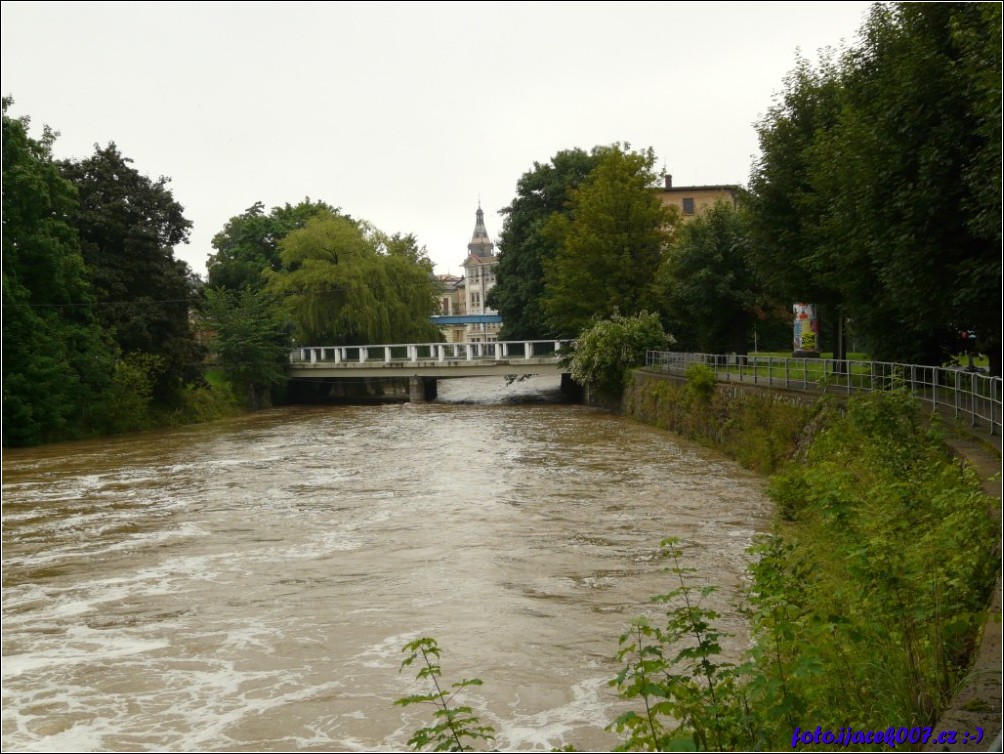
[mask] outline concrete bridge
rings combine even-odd
[[[563,348],[567,349],[571,341],[549,340],[519,341],[366,345],[356,346],[302,346],[290,352],[289,377],[302,378],[409,378],[409,397],[415,402],[436,397],[436,378],[534,374],[562,374],[568,372],[568,366],[562,366]]]

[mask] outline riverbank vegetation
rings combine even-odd
[[[647,350],[662,350],[673,342],[672,337],[666,334],[657,315],[643,312],[637,316],[625,317],[615,313],[612,317],[595,321],[583,331],[572,347],[569,366],[572,378],[587,389],[609,395],[620,395],[630,368],[644,363]]]
[[[177,420],[190,410],[186,401],[195,396],[190,387],[210,390],[199,379],[201,348],[190,329],[189,310],[195,283],[188,266],[173,257],[173,245],[186,241],[190,225],[163,178],[153,181],[136,170],[112,143],[85,159],[56,161],[51,153],[56,134],[46,127],[40,140],[28,136],[29,119],[9,117],[10,97],[3,99],[3,445],[22,445],[137,429]]]
[[[731,749],[787,749],[794,727],[880,729],[894,721],[909,728],[931,726],[955,692],[986,616],[987,595],[996,573],[994,503],[983,491],[974,473],[947,450],[937,425],[906,392],[892,391],[850,398],[842,405],[825,398],[813,404],[788,402],[771,393],[734,390],[725,385],[708,391],[698,369],[683,383],[640,374],[625,395],[627,413],[724,450],[748,467],[774,471],[768,490],[777,505],[776,529],[756,545],[746,604],[754,646],[741,664],[730,668],[711,658],[720,686],[715,700],[703,689],[699,708],[680,718],[692,698],[656,682],[649,693],[654,700],[671,702],[666,712],[675,719],[676,735],[710,746],[709,730],[716,725]],[[661,656],[669,656],[665,630],[651,639]],[[675,603],[668,620],[678,620],[675,611],[692,609]]]

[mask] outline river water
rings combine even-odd
[[[625,418],[582,406],[555,404],[556,384],[541,377],[511,386],[489,378],[441,382],[439,402],[420,405],[286,407],[192,428],[5,452],[3,466],[3,750],[8,751],[157,750],[405,750],[412,730],[430,721],[431,708],[393,706],[393,699],[428,690],[400,667],[403,644],[423,634],[439,639],[446,681],[477,676],[485,682],[462,698],[496,728],[501,749],[607,748],[616,741],[603,727],[625,708],[607,682],[617,671],[617,638],[634,615],[657,613],[649,598],[674,586],[655,554],[661,537],[680,536],[698,583],[724,586],[713,598],[737,636],[728,651],[740,651],[743,626],[732,605],[753,533],[765,523],[769,508],[758,479],[717,454]]]

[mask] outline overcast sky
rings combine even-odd
[[[563,149],[629,141],[633,147],[653,147],[677,185],[746,183],[757,145],[753,122],[767,110],[800,51],[814,61],[818,49],[853,41],[870,4],[858,2],[714,3],[709,2],[473,3],[183,3],[6,2],[2,2],[2,93],[15,97],[13,116],[30,115],[36,136],[44,122],[60,132],[56,157],[86,158],[96,143],[114,142],[142,174],[171,177],[174,195],[194,224],[190,243],[175,252],[203,274],[212,238],[230,218],[260,200],[268,207],[309,198],[324,200],[389,232],[413,232],[442,272],[459,272],[473,228],[479,196],[493,240],[502,228],[498,211],[512,200],[519,175]]]

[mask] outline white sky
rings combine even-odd
[[[817,49],[853,41],[870,4],[861,2],[300,3],[12,2],[2,2],[2,93],[16,99],[11,114],[31,116],[35,136],[45,122],[61,133],[55,156],[83,158],[111,140],[147,176],[171,176],[173,193],[194,225],[190,243],[175,252],[203,274],[212,238],[230,218],[260,200],[268,207],[309,198],[324,200],[389,232],[413,232],[442,272],[459,272],[473,228],[479,195],[493,241],[502,227],[497,211],[511,202],[518,178],[536,162],[547,162],[558,150],[627,141],[634,147],[653,147],[677,185],[746,183],[757,143],[752,123],[767,110],[800,49],[814,61]]]

